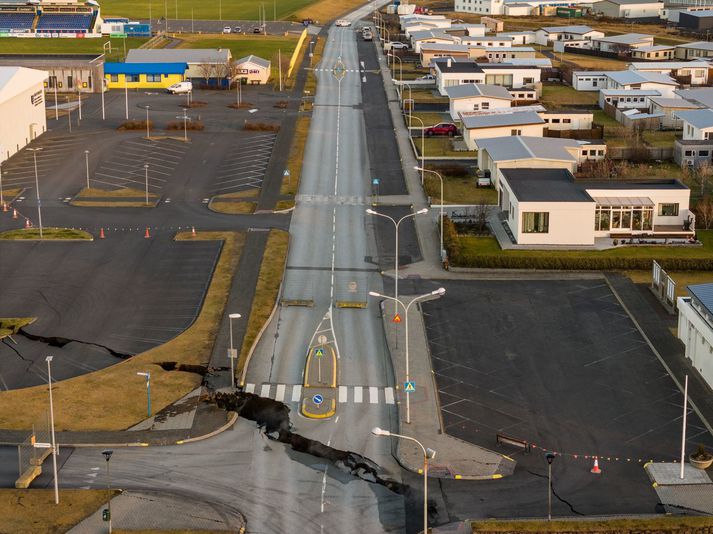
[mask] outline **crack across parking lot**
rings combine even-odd
[[[74,339],[66,338],[58,336],[43,336],[30,333],[23,329],[19,329],[17,334],[22,336],[32,341],[36,341],[47,344],[48,346],[62,348],[71,343],[75,343],[98,347],[106,351],[110,355],[117,358],[124,359],[132,358],[133,354],[125,353],[117,351],[105,345]]]

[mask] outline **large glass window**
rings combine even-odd
[[[602,207],[598,206],[595,213],[595,231],[609,231],[610,229],[635,230],[652,230],[653,207],[645,206],[622,207],[618,206],[611,207],[607,206]]]
[[[679,212],[679,203],[663,203],[659,205],[659,216],[678,216]]]
[[[161,82],[161,75],[159,74],[147,74],[146,77],[146,81],[149,82]]]
[[[523,233],[548,233],[549,225],[549,212],[523,212]]]

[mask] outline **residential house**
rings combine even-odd
[[[427,43],[436,44],[459,44],[459,38],[447,34],[440,30],[426,30],[414,32],[411,34],[410,41],[412,49],[416,53],[420,53],[420,46]]]
[[[443,15],[410,14],[406,15],[403,15],[399,17],[401,31],[405,30],[406,25],[417,22],[424,23],[429,23],[437,27],[451,27],[451,19]]]
[[[593,113],[589,111],[569,110],[563,110],[561,111],[548,111],[539,113],[539,115],[545,122],[545,128],[550,131],[579,130],[591,130],[593,122]]]
[[[506,16],[523,17],[532,15],[537,12],[536,8],[528,3],[518,2],[513,2],[507,3],[506,1],[504,8]]]
[[[580,164],[588,160],[603,160],[607,152],[605,142],[593,142],[546,137],[509,136],[478,140],[478,167],[490,175],[492,181],[497,186],[501,176],[500,170],[504,168],[521,168],[525,169],[548,168],[556,168],[567,169],[575,173]]]
[[[449,110],[451,117],[454,121],[459,120],[461,113],[506,108],[510,108],[513,100],[513,97],[509,91],[503,87],[495,85],[477,84],[469,83],[446,88],[446,93],[449,98]]]
[[[569,170],[564,168],[550,168],[528,169],[502,167],[502,176],[498,186],[499,206],[506,216],[504,221],[518,245],[569,246],[593,246],[597,238],[615,238],[630,239],[637,236],[648,238],[678,236],[684,239],[692,235],[694,231],[685,229],[690,216],[689,206],[690,190],[678,180],[664,180],[640,182],[597,181],[577,181]]]
[[[709,10],[681,12],[679,16],[679,20],[678,25],[680,28],[684,28],[698,32],[704,32],[713,29],[713,10]]]
[[[654,61],[671,60],[674,56],[676,47],[668,45],[652,45],[650,46],[642,46],[631,49],[631,56],[635,59],[647,61]]]
[[[668,75],[657,72],[643,72],[635,70],[626,70],[624,71],[611,71],[607,72],[607,88],[628,90],[635,89],[647,89],[656,90],[660,92],[662,96],[670,97],[674,97],[673,91],[680,85]]]
[[[467,36],[469,37],[460,37],[460,42],[467,45],[485,48],[493,48],[497,47],[502,48],[508,48],[512,46],[512,39],[505,37],[480,37],[472,36],[474,37]]]
[[[677,113],[681,111],[702,108],[698,104],[688,101],[682,98],[667,98],[659,96],[653,96],[648,99],[650,103],[650,113],[660,113],[663,115],[661,119],[661,126],[665,128],[674,129],[683,129],[683,121],[678,117]]]
[[[608,52],[620,54],[630,54],[635,48],[650,46],[654,46],[654,37],[650,35],[635,33],[628,33],[626,34],[611,36],[604,36],[592,39],[592,49],[604,52]]]
[[[607,17],[614,18],[636,19],[639,18],[659,18],[664,7],[664,3],[655,1],[645,0],[601,0],[592,5],[595,12]]]
[[[454,11],[457,12],[471,13],[483,15],[505,15],[510,4],[527,4],[536,10],[536,14],[541,14],[546,8],[564,5],[562,0],[528,0],[524,1],[512,0],[454,0]],[[586,4],[590,4],[592,0],[567,0],[566,5]]]
[[[512,39],[512,46],[520,46],[532,44],[536,42],[536,32],[532,31],[514,31],[510,32],[500,32],[496,33],[496,37],[501,38],[508,38],[508,37]]]
[[[470,115],[461,116],[463,139],[470,150],[477,150],[479,139],[489,139],[508,136],[519,136],[542,137],[545,122],[535,111],[520,111],[516,108],[511,111],[501,113]]]
[[[536,36],[535,40],[537,44],[547,46],[556,41],[585,40],[591,40],[594,38],[603,37],[604,33],[585,25],[571,25],[569,26],[561,26],[543,27],[536,30]]]
[[[425,43],[421,45],[419,55],[421,67],[428,67],[432,65],[434,59],[439,58],[451,58],[470,59],[472,51],[467,45],[457,44]]]
[[[534,48],[530,47],[511,47],[507,48],[493,47],[485,47],[485,54],[488,60],[493,63],[509,63],[514,59],[535,59],[536,54]]]
[[[696,42],[680,44],[675,47],[674,58],[682,60],[688,60],[713,57],[713,42],[707,41],[698,41]]]
[[[599,91],[599,90],[607,87],[608,78],[606,72],[602,71],[574,71],[572,74],[572,87],[578,91]]]
[[[629,65],[630,70],[634,70],[641,73],[658,73],[670,76],[678,81],[682,85],[706,85],[708,82],[708,73],[710,66],[706,61],[687,61],[634,62]]]
[[[713,388],[713,283],[687,285],[688,297],[678,297],[677,301],[678,317],[677,337],[682,341],[685,347],[685,357],[690,359],[692,366],[698,371],[709,387]]]
[[[686,100],[700,105],[700,107],[709,108],[713,108],[713,88],[709,87],[705,88],[678,89],[674,92],[677,96]]]
[[[254,55],[250,55],[239,59],[235,62],[233,71],[236,79],[245,84],[266,84],[270,78],[271,72],[271,62]]]
[[[199,84],[203,84],[212,86],[227,85],[230,72],[231,51],[227,48],[211,49],[133,49],[128,52],[126,63],[186,63],[188,67],[184,78]]]
[[[166,88],[185,79],[185,75],[188,67],[186,63],[118,63],[106,62],[104,66],[105,85],[109,89],[151,89]]]
[[[436,79],[436,85],[440,94],[445,96],[447,87],[470,83],[492,84],[515,89],[526,87],[533,88],[540,83],[541,70],[536,67],[509,65],[505,63],[493,64],[479,64],[474,62],[454,61],[448,58],[441,58],[433,61],[433,68]]]
[[[475,37],[484,37],[487,31],[487,28],[485,24],[478,24],[465,23],[461,24],[453,24],[448,28],[444,28],[443,30],[447,35],[462,37],[468,36]]]
[[[661,97],[661,92],[657,90],[645,89],[601,89],[598,102],[599,107],[603,109],[609,104],[620,110],[633,109],[649,109],[650,105],[650,99],[654,97]]]
[[[713,161],[713,109],[698,109],[694,110],[677,111],[676,115],[682,122],[683,133],[682,138],[677,138],[674,143],[674,160],[682,166],[698,168],[704,165],[710,165]]]

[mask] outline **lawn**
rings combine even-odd
[[[416,118],[421,119],[426,127],[443,122],[452,122],[452,119],[449,113],[423,112],[412,112],[412,117],[411,126],[414,128],[421,128],[421,122]],[[405,123],[408,125],[408,113],[405,114]]]
[[[42,239],[47,240],[89,240],[94,239],[92,235],[82,230],[78,230],[67,228],[63,228],[45,227],[42,232]],[[0,234],[0,240],[40,240],[40,234],[39,228],[33,227],[5,231]]]
[[[471,527],[473,534],[484,532],[492,533],[497,532],[541,533],[580,532],[584,533],[611,532],[631,533],[638,532],[696,532],[701,528],[713,526],[713,518],[705,517],[658,516],[649,518],[615,519],[605,520],[561,520],[557,519],[550,521],[503,521],[499,520],[471,521]]]
[[[0,50],[4,54],[103,54],[103,44],[111,40],[112,53],[107,55],[107,61],[121,61],[124,57],[124,43],[127,51],[137,48],[147,41],[147,38],[128,38],[124,39],[118,38],[65,39],[61,38],[46,39],[14,38],[0,38]]]
[[[548,83],[544,83],[542,87],[542,95],[540,99],[541,104],[547,108],[563,108],[569,105],[590,105],[595,109],[597,106],[599,92],[577,91],[571,87],[560,84]]]
[[[688,296],[688,292],[686,286],[694,284],[713,283],[713,272],[707,271],[673,271],[668,273],[676,283],[676,296]],[[651,284],[652,278],[652,274],[651,270],[625,271],[625,273],[634,283],[641,284]]]
[[[627,67],[627,62],[615,59],[566,52],[563,54],[555,53],[556,61],[553,61],[553,66],[559,63],[560,58],[563,63],[572,65],[575,69],[582,70],[625,70]]]
[[[302,114],[297,119],[294,133],[288,159],[288,164],[289,176],[283,176],[280,192],[281,195],[296,195],[299,188],[305,148],[309,131],[311,120],[310,116]],[[278,209],[287,209],[285,208],[275,207]]]
[[[218,2],[210,2],[190,0],[175,0],[167,3],[163,0],[106,0],[101,2],[102,16],[119,16],[133,18],[148,18],[150,12],[153,19],[167,15],[169,20],[192,18],[210,20],[259,20],[259,3],[252,0],[237,0]],[[287,18],[296,11],[313,3],[315,0],[281,0],[277,2],[265,2],[266,20],[272,20],[275,13],[274,4],[278,20]]]
[[[411,96],[415,102],[434,103],[448,103],[448,97],[441,96],[436,90],[432,89],[412,89]],[[408,90],[406,90],[406,94],[408,94]]]
[[[475,182],[476,178],[472,176],[455,176],[443,175],[444,204],[467,204],[476,205],[497,203],[497,191],[492,188],[480,188],[476,187]],[[430,173],[426,173],[424,179],[424,188],[427,195],[431,197],[431,200],[434,204],[440,202],[440,181],[437,177]]]
[[[50,489],[4,489],[0,490],[0,515],[2,519],[1,532],[11,532],[15,534],[33,534],[37,533],[54,534],[64,533],[81,521],[92,514],[106,503],[110,494],[114,495],[118,492],[112,491],[95,489],[91,490],[65,489],[59,488],[60,501],[57,506],[54,502],[54,491]]]
[[[245,238],[245,233],[229,232],[199,232],[197,237],[192,237],[190,231],[176,235],[177,240],[223,240],[223,247],[208,288],[199,315],[190,327],[169,342],[104,369],[58,382],[54,390],[55,422],[57,430],[79,430],[94,431],[123,430],[145,419],[146,401],[143,382],[136,377],[136,372],[151,370],[152,402],[157,412],[199,386],[202,379],[201,374],[179,371],[166,371],[157,363],[164,362],[203,366],[209,361],[229,291],[241,254]],[[28,429],[46,409],[47,397],[46,385],[0,392],[0,419],[6,429]]]
[[[642,138],[645,143],[646,144],[652,147],[661,148],[673,148],[677,132],[673,131],[647,130],[642,132]]]
[[[36,319],[36,317],[25,317],[21,318],[0,318],[0,339],[16,334],[22,327],[33,323]]]
[[[453,150],[452,139],[448,137],[426,137],[424,140],[424,156],[426,159],[436,157],[452,157],[473,158],[477,157],[477,151],[457,151]],[[420,134],[412,138],[416,148],[417,157],[421,157],[421,138]]]

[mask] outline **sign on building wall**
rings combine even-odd
[[[37,91],[31,95],[31,102],[33,106],[39,106],[43,101],[43,91]]]

